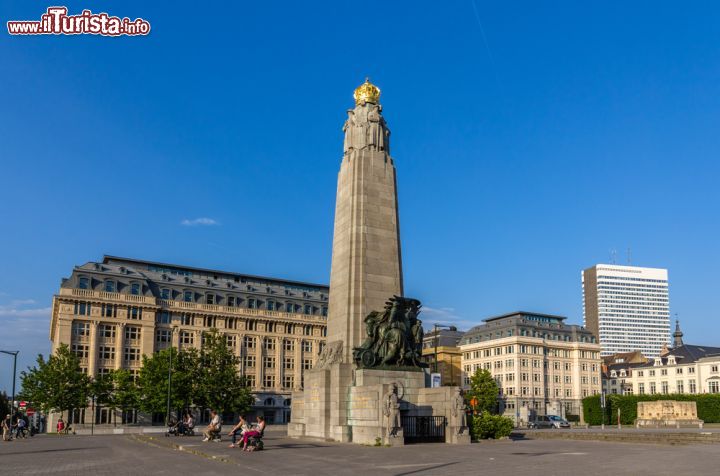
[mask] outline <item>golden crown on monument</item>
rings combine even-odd
[[[358,87],[354,92],[354,97],[356,105],[359,105],[366,102],[369,103],[378,104],[381,91],[378,87],[370,83],[368,78],[366,78],[365,82]]]

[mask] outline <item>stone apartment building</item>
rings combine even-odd
[[[720,348],[715,347],[684,344],[679,324],[676,324],[676,329],[673,334],[674,344],[672,348],[664,347],[659,356],[651,359],[645,364],[635,367],[629,379],[630,391],[625,393],[644,394],[700,394],[709,393],[716,394],[720,393]]]
[[[203,332],[215,328],[224,334],[228,344],[240,359],[239,371],[247,377],[255,398],[254,412],[265,416],[270,423],[281,423],[289,420],[291,391],[302,388],[304,371],[312,368],[325,342],[329,286],[108,256],[101,261],[76,266],[69,277],[62,280],[59,292],[53,299],[50,335],[53,352],[61,344],[67,344],[80,359],[82,369],[91,376],[101,375],[113,369],[125,368],[135,375],[139,372],[143,356],[171,346],[179,348],[202,346]],[[134,423],[151,417],[132,412],[114,417],[107,409],[97,408],[95,424],[110,423],[112,419],[124,423]],[[73,421],[90,424],[92,416],[89,409],[78,409]]]
[[[424,362],[428,364],[430,371],[435,372],[435,366],[437,361],[437,371],[441,376],[441,386],[462,386],[462,354],[458,345],[464,333],[452,325],[448,328],[433,328],[426,333],[423,338],[422,357]]]
[[[592,333],[582,326],[564,324],[565,317],[545,314],[525,312],[515,312],[485,319],[484,323],[467,331],[460,342],[464,381],[465,386],[469,385],[469,377],[479,367],[490,371],[501,389],[500,412],[512,418],[519,424],[526,422],[530,413],[582,416],[581,399],[601,392],[601,370],[600,347]]]
[[[602,391],[606,394],[617,394],[622,395],[632,393],[632,387],[631,378],[634,368],[641,366],[647,363],[648,359],[639,351],[618,353],[607,356],[602,356]]]

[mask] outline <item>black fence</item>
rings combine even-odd
[[[445,442],[446,417],[442,416],[402,416],[401,420],[404,437],[404,442],[407,444],[418,443]]]

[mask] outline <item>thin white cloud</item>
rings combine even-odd
[[[420,317],[423,321],[424,327],[427,331],[433,328],[433,324],[448,325],[456,326],[461,330],[466,330],[478,324],[478,323],[463,317],[457,314],[455,309],[451,307],[432,307],[423,305]]]
[[[0,318],[2,321],[3,332],[9,335],[15,335],[17,340],[18,333],[27,334],[48,334],[48,329],[51,313],[51,307],[43,307],[31,306],[37,302],[31,299],[16,299],[7,304],[0,304]]]
[[[212,226],[219,225],[219,222],[211,218],[205,217],[200,217],[193,219],[184,219],[179,223],[184,226]]]

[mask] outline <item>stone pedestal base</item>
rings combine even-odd
[[[469,428],[465,427],[461,427],[459,430],[456,426],[455,428],[448,428],[449,433],[446,438],[446,442],[452,444],[471,444],[471,437],[469,432]]]
[[[393,383],[398,386],[401,417],[438,416],[446,417],[445,442],[455,444],[470,444],[470,437],[466,427],[462,433],[452,414],[451,408],[457,387],[425,388],[429,376],[422,371],[355,369],[349,364],[331,364],[326,369],[312,370],[305,375],[306,390],[302,392],[292,392],[292,420],[288,426],[288,435],[292,437],[311,437],[343,442],[350,442],[369,445],[381,444],[393,446],[404,446],[404,433],[401,428],[394,437],[390,435],[388,419],[384,410],[384,400]]]

